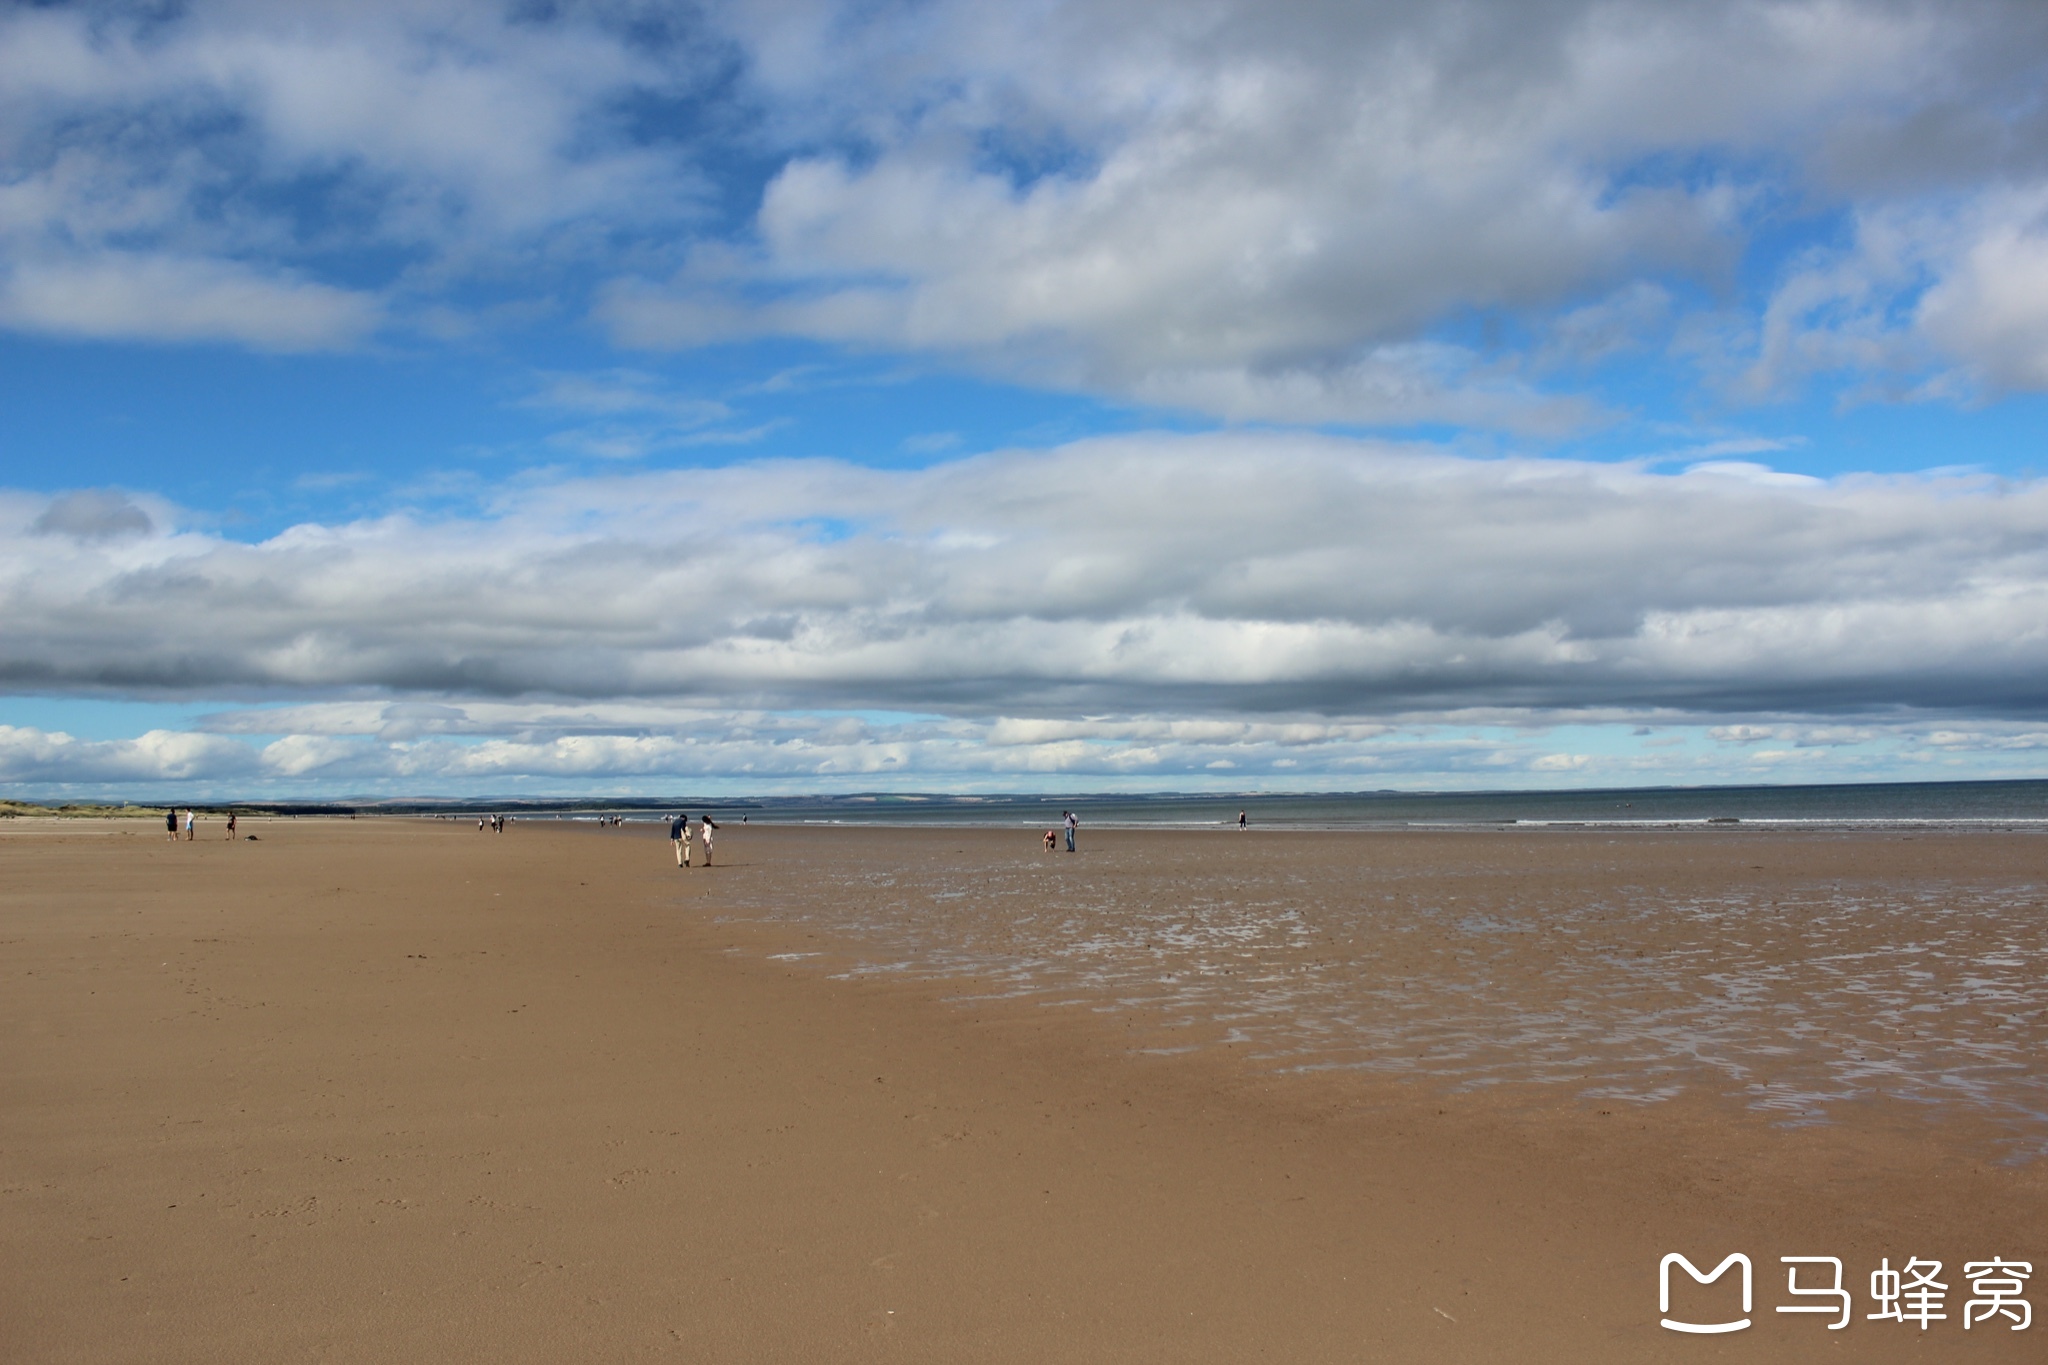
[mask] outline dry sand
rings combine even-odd
[[[1121,1010],[978,998],[1015,983],[833,977],[825,968],[873,954],[828,925],[877,863],[946,868],[957,881],[1016,864],[1026,832],[724,830],[717,869],[678,872],[658,831],[391,821],[246,821],[258,842],[170,844],[141,823],[9,822],[0,849],[0,1356],[7,1360],[1462,1361],[2040,1359],[2040,1332],[1961,1327],[1960,1262],[1995,1255],[2044,1262],[2042,1164],[2001,1164],[2001,1130],[1962,1115],[1907,1123],[1885,1106],[1844,1107],[1829,1125],[1788,1130],[1702,1090],[1662,1105],[1597,1105],[1545,1090],[1453,1095],[1426,1078],[1278,1074],[1228,1046],[1155,1056],[1186,1001],[1136,1002]],[[1558,834],[1511,845],[1357,834],[1261,839],[1089,832],[1083,857],[1039,862],[1049,895],[1095,877],[1122,879],[1105,915],[1143,912],[1147,886],[1181,887],[1202,868],[1440,869],[1492,857],[1505,884],[1709,886],[1732,877],[1800,884],[1834,871],[2030,885],[2040,845],[2013,839],[1622,841]],[[1656,1262],[1670,1250],[1706,1264],[1739,1249],[1757,1262],[1755,1327],[1725,1338],[1683,1338],[1657,1327]],[[1864,1321],[1863,1278],[1881,1255],[1947,1261],[1950,1318],[1927,1331]],[[1787,1254],[1841,1255],[1859,1301],[1848,1331],[1774,1313]],[[810,921],[762,925],[764,905]]]

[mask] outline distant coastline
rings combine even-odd
[[[651,796],[342,797],[317,801],[179,800],[202,809],[288,816],[474,816],[494,812],[527,818],[565,819],[613,815],[653,821],[677,810],[706,811],[769,824],[846,824],[900,826],[1029,827],[1055,821],[1070,808],[1090,827],[1216,827],[1234,825],[1241,809],[1255,829],[1725,825],[2048,827],[2048,779],[1950,782],[1613,788],[1566,790],[1456,792],[975,794],[861,793],[739,797],[678,794]],[[0,811],[17,815],[160,816],[165,802],[58,803],[11,800],[0,804]]]

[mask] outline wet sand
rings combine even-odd
[[[2023,915],[2043,845],[2020,837],[1639,836],[1251,836],[1083,831],[1083,855],[1039,855],[1029,832],[725,829],[717,869],[678,872],[658,830],[390,821],[248,821],[258,842],[171,844],[142,824],[13,821],[0,840],[0,1355],[9,1360],[1559,1360],[2039,1358],[2038,1332],[1960,1326],[1964,1259],[2043,1260],[2044,1163],[2014,1160],[2014,1114],[1965,1101],[1800,1090],[1842,1051],[1859,994],[1838,982],[1794,1077],[1803,1108],[1770,1107],[1710,1056],[1690,1072],[1601,1039],[1641,1001],[1601,1004],[1587,964],[1658,955],[1713,976],[1698,943],[1732,942],[1790,999],[1828,983],[1803,972],[1859,935],[1898,936],[1888,887],[1966,910],[1918,955],[2041,975]],[[1738,1249],[1757,1262],[1755,1327],[1724,1338],[1683,1338],[1657,1327],[1656,1265],[1671,1250],[1707,1265]],[[1948,1263],[1949,1319],[1920,1330],[1864,1320],[1868,1269],[1917,1254]],[[1842,1256],[1858,1319],[1845,1332],[1771,1311],[1786,1301],[1779,1255]],[[2040,1014],[2005,980],[1926,1048],[1967,1041],[1967,1018],[2014,1035],[1993,1069],[2028,1051]],[[1392,1015],[1395,984],[1444,1021],[1416,1067],[1361,1066],[1415,1031],[1338,1037]],[[1815,928],[1813,915],[1714,917],[1736,886],[1758,907],[1806,903],[1847,881],[1883,902]],[[1605,1100],[1556,1070],[1568,1051],[1604,1077],[1636,1065],[1657,1084]],[[1485,1038],[1508,1000],[1530,1018],[1592,1014],[1537,1039]],[[1698,1014],[1676,966],[1634,983]],[[1485,883],[1496,888],[1473,915],[1431,916]],[[1014,907],[1036,903],[1065,916],[1019,931]],[[1880,994],[1919,988],[1873,961]],[[1499,1069],[1516,1053],[1534,1058],[1527,1084]],[[1709,1296],[1680,1294],[1673,1311],[1709,1313]],[[1103,944],[1060,960],[1045,944]]]

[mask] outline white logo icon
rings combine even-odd
[[[1746,1329],[1752,1324],[1747,1314],[1751,1311],[1753,1299],[1752,1266],[1749,1258],[1743,1253],[1731,1253],[1709,1273],[1703,1273],[1680,1253],[1669,1253],[1661,1259],[1659,1272],[1660,1312],[1666,1315],[1661,1320],[1662,1326],[1673,1331],[1696,1334],[1720,1334]],[[1671,1270],[1674,1264],[1681,1267],[1697,1283],[1704,1285],[1718,1280],[1731,1266],[1739,1264],[1741,1268],[1741,1307],[1745,1316],[1735,1321],[1706,1324],[1684,1322],[1669,1318],[1670,1307]]]

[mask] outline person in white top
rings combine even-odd
[[[720,827],[708,814],[701,818],[701,831],[704,854],[704,866],[708,868],[712,865],[713,839],[713,831]]]

